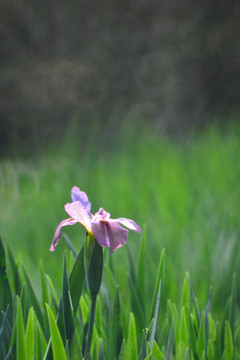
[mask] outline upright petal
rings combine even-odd
[[[50,249],[50,251],[54,251],[55,250],[59,240],[61,236],[61,229],[63,226],[72,225],[76,223],[78,221],[70,218],[68,219],[64,219],[66,220],[61,221],[56,230],[55,233]]]
[[[72,218],[78,222],[82,224],[89,233],[92,233],[91,228],[91,219],[89,214],[80,201],[74,201],[76,202],[68,203],[65,206],[65,210],[70,216]]]
[[[116,219],[116,220],[129,229],[139,233],[140,231],[141,233],[141,228],[132,220],[124,218],[120,218]]]
[[[96,222],[92,222],[92,231],[96,239],[100,246],[105,246],[110,247],[110,251],[111,253],[116,249],[120,247],[125,243],[126,243],[127,239],[128,230],[122,228],[119,224],[117,220],[113,220],[105,222],[103,221]]]
[[[81,191],[80,190],[78,187],[75,186],[72,188],[71,195],[72,202],[80,201],[83,206],[87,211],[90,215],[91,208],[91,204],[88,199],[88,197],[85,192]]]

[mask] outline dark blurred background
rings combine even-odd
[[[38,146],[64,134],[73,118],[78,125],[82,134],[89,130],[95,121],[99,121],[103,133],[116,131],[121,122],[131,122],[146,121],[162,131],[172,132],[185,131],[193,126],[203,127],[207,123],[218,120],[222,122],[227,121],[231,115],[237,120],[240,108],[239,96],[240,86],[240,5],[238,1],[198,1],[108,0],[99,1],[93,0],[51,0],[0,0],[0,150],[5,151],[13,141]]]

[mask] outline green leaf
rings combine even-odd
[[[154,360],[164,360],[164,356],[160,349],[155,340],[154,340],[152,349],[152,353],[154,358]]]
[[[4,314],[3,312],[3,317],[1,326],[0,331],[0,358],[2,358],[9,347],[11,340],[8,327],[9,324],[7,319],[8,317],[9,306],[8,305]]]
[[[188,279],[190,291],[193,302],[196,315],[196,321],[197,319],[196,327],[197,325],[197,330],[199,329],[200,317],[199,308],[198,310],[197,300],[194,293],[192,285],[190,280],[190,276]]]
[[[146,333],[144,329],[142,331],[142,336],[141,349],[139,357],[139,360],[144,360],[146,356],[147,348],[147,346]]]
[[[98,360],[104,360],[104,356],[103,345],[102,339],[100,339],[99,348],[98,356]]]
[[[73,312],[75,317],[79,304],[79,303],[83,288],[86,277],[85,275],[84,256],[84,245],[83,245],[80,250],[78,254],[76,259],[69,277],[70,292],[72,301]]]
[[[189,321],[189,328],[190,344],[194,355],[195,355],[197,351],[197,341],[195,328],[194,323],[194,318],[193,314],[190,314]]]
[[[47,274],[45,274],[48,284],[49,290],[50,288],[49,296],[51,303],[52,306],[53,304],[53,308],[52,310],[55,317],[58,311],[58,297],[55,288],[51,279]]]
[[[77,311],[83,287],[85,280],[84,254],[84,253],[84,244],[79,252],[74,264],[71,272],[69,278],[69,287],[67,284],[68,280],[66,278],[66,265],[63,275],[63,280],[65,278],[62,283],[67,285],[67,289],[63,287],[63,292],[65,297],[65,301],[69,302],[66,296],[68,296],[68,299],[71,299],[71,305],[73,309],[73,316],[71,316],[70,321],[71,322],[70,327],[72,327],[74,323],[74,317]],[[57,322],[60,332],[62,336],[66,340],[65,330],[64,325],[63,308],[63,297],[61,297],[58,310]],[[71,336],[71,329],[68,335]],[[67,311],[66,315],[69,312]]]
[[[232,334],[230,323],[227,321],[225,321],[224,336],[224,360],[233,360],[234,356],[234,350]]]
[[[158,316],[160,303],[161,287],[161,278],[160,280],[159,287],[157,296],[155,309],[154,314],[154,319],[152,327],[150,334],[149,341],[152,350],[152,348],[154,339],[156,331]]]
[[[52,341],[52,345],[53,357],[54,360],[67,360],[61,336],[56,323],[54,316],[48,304],[46,304],[47,311],[50,328],[51,337]]]
[[[47,322],[48,324],[47,311],[45,305],[45,303],[48,303],[49,305],[48,287],[47,281],[43,268],[42,261],[40,261],[40,267],[41,285],[41,289],[42,301],[42,305],[44,312],[44,329],[47,330]]]
[[[137,345],[136,327],[135,320],[133,313],[130,313],[129,323],[128,330],[128,338],[127,340],[125,349],[124,354],[126,357],[126,359],[137,360],[138,360]]]
[[[201,318],[199,331],[198,335],[197,348],[197,353],[199,358],[201,358],[203,351],[205,354],[205,318],[204,313],[203,311]]]
[[[19,298],[17,295],[17,329],[16,333],[17,343],[17,360],[26,360],[25,338],[23,317],[21,303]]]
[[[139,296],[138,291],[131,277],[128,277],[129,289],[130,294],[131,298],[131,302],[132,306],[136,319],[138,333],[141,333],[141,330],[145,327],[147,322],[145,313]]]
[[[63,236],[70,250],[72,251],[72,252],[75,260],[77,257],[77,253],[73,244],[72,243],[70,239],[67,235],[67,234],[64,233]]]
[[[186,272],[184,281],[182,289],[181,300],[181,308],[187,304],[191,303],[190,302],[190,296],[189,279],[190,277],[188,272]]]
[[[137,289],[137,280],[135,271],[135,267],[132,257],[131,253],[127,245],[126,246],[127,251],[128,255],[128,259],[130,268],[130,275],[132,282]]]
[[[141,244],[139,261],[138,270],[138,290],[143,307],[144,307],[145,303],[145,288],[146,268],[146,229],[144,226],[142,242]]]
[[[14,286],[15,295],[20,295],[21,291],[21,282],[18,268],[15,261],[12,251],[10,246],[8,245],[7,249],[7,253],[11,269],[11,273],[13,274],[13,278]]]
[[[36,360],[41,360],[44,358],[44,354],[47,348],[47,344],[45,339],[38,321],[36,319],[35,330],[36,348],[35,352],[36,358]]]
[[[71,342],[72,337],[75,327],[75,326],[72,307],[71,306],[71,301],[70,296],[69,285],[66,267],[66,253],[65,251],[64,258],[63,281],[62,302],[62,306],[65,335],[65,339],[69,340],[69,345]]]
[[[208,343],[207,352],[208,356],[208,360],[214,360],[214,343],[212,339],[209,339]]]
[[[234,335],[235,319],[236,306],[237,290],[236,277],[236,273],[234,273],[232,283],[231,298],[230,307],[229,318],[229,322],[231,326],[232,334],[233,339],[234,339]]]
[[[171,322],[173,329],[175,339],[175,343],[177,343],[179,339],[179,325],[177,309],[175,304],[173,303],[168,299],[167,303],[168,305],[169,311],[171,315]]]
[[[27,289],[28,294],[27,298],[28,302],[28,306],[30,309],[30,304],[32,304],[37,317],[40,324],[43,329],[44,327],[44,320],[43,313],[40,306],[34,291],[33,288],[33,287],[27,273],[24,267],[23,268],[24,278],[25,278]]]
[[[117,286],[111,317],[111,334],[109,334],[109,338],[111,338],[111,342],[113,346],[114,357],[117,357],[120,352],[122,342],[123,338],[123,334],[121,318],[121,309],[119,293],[119,289]]]
[[[9,304],[8,317],[11,324],[12,324],[13,316],[12,297],[10,285],[6,270],[6,256],[5,251],[1,237],[0,238],[0,312],[3,311],[5,312]]]
[[[103,263],[103,252],[102,248],[98,243],[96,240],[92,251],[88,272],[88,280],[89,288],[91,295],[97,295],[99,291],[101,284],[102,279]]]
[[[105,262],[103,272],[103,277],[104,283],[106,287],[106,294],[108,298],[107,301],[106,305],[107,305],[109,312],[110,310],[111,304],[113,303],[116,292],[117,285],[115,281],[114,277],[111,270],[109,266]]]
[[[26,339],[25,343],[26,349],[26,360],[32,360],[34,355],[35,347],[34,325],[34,312],[33,307],[31,307],[29,312],[28,317],[26,329]]]
[[[153,318],[155,310],[157,299],[159,288],[160,280],[163,284],[164,279],[165,265],[165,249],[163,249],[161,253],[158,270],[157,277],[155,284],[155,285],[152,302],[150,314],[149,321]]]
[[[100,340],[99,336],[96,336],[93,346],[92,357],[93,360],[97,359],[98,357],[99,350]]]
[[[179,336],[179,340],[183,342],[187,347],[188,345],[188,326],[187,321],[186,308],[184,305],[181,309],[181,317],[180,321]]]

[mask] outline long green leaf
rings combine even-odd
[[[145,313],[139,296],[138,291],[131,277],[128,277],[129,289],[131,297],[131,302],[134,313],[136,317],[136,319],[138,334],[141,334],[142,329],[145,327],[147,322]]]
[[[64,257],[64,261],[63,280],[63,284],[62,301],[63,319],[64,321],[65,339],[69,341],[69,345],[71,342],[72,337],[75,327],[73,313],[71,305],[69,288],[69,284],[66,267],[66,253],[65,251]]]
[[[41,284],[41,288],[42,302],[42,306],[44,310],[44,326],[45,332],[47,329],[47,313],[45,305],[45,303],[48,303],[49,305],[48,287],[47,279],[46,278],[43,268],[42,261],[40,261],[40,266]]]
[[[153,318],[155,310],[157,299],[159,289],[160,281],[163,283],[164,279],[165,265],[165,249],[163,249],[161,253],[158,270],[153,296],[151,308],[149,320],[150,322],[152,318]]]
[[[224,353],[224,360],[233,360],[234,356],[234,350],[232,334],[231,329],[230,323],[227,321],[225,321],[224,336],[224,348],[225,346]]]
[[[155,337],[157,324],[159,309],[160,304],[161,286],[161,278],[160,280],[159,287],[157,296],[155,309],[154,314],[154,319],[152,327],[150,334],[149,340],[149,344],[150,344],[152,350],[153,344],[153,342]]]
[[[3,317],[1,326],[0,331],[0,359],[3,358],[6,351],[6,349],[8,349],[11,339],[11,338],[7,336],[8,330],[7,325],[8,325],[7,321],[8,315],[9,307],[8,305],[4,314],[3,312]]]
[[[184,305],[181,309],[181,315],[179,331],[179,340],[183,342],[187,347],[188,344],[188,326],[187,321],[186,308]],[[187,302],[186,304],[188,304]]]
[[[114,346],[115,350],[115,354],[113,355],[117,356],[119,355],[123,338],[123,333],[121,317],[121,308],[119,292],[119,288],[117,287],[113,306],[112,321],[112,330]]]
[[[158,345],[154,339],[152,350],[152,352],[154,359],[155,360],[164,360],[164,355],[161,351]]]
[[[201,318],[199,331],[198,335],[197,348],[197,353],[199,358],[201,358],[204,351],[205,354],[205,318],[204,313],[203,311]]]
[[[186,272],[182,289],[181,300],[181,308],[187,304],[189,304],[190,300],[190,295],[189,280],[187,280],[191,277],[189,277],[189,273],[187,272]]]
[[[24,325],[23,318],[21,303],[19,298],[17,295],[17,334],[16,332],[17,338],[17,360],[26,360],[26,356],[25,339]]]
[[[5,251],[1,237],[0,238],[0,312],[3,311],[5,312],[9,304],[9,320],[12,325],[13,316],[12,297],[10,285],[6,270],[6,256]]]
[[[36,338],[35,345],[36,343],[35,352],[36,360],[41,360],[44,358],[44,354],[47,348],[47,344],[41,328],[38,321],[36,319],[35,326],[35,340]]]
[[[146,228],[144,228],[143,232],[143,236],[140,251],[139,263],[138,268],[138,290],[143,307],[145,306],[145,287],[146,267]]]
[[[34,318],[34,312],[33,307],[31,307],[29,312],[28,317],[26,329],[26,343],[25,341],[26,347],[26,360],[32,360],[34,356],[35,348],[35,343]]]
[[[21,286],[22,288],[21,281],[19,273],[19,270],[14,258],[11,247],[10,247],[8,243],[7,249],[7,253],[11,269],[11,273],[13,274],[13,278],[15,295],[20,295],[21,291]]]
[[[133,360],[137,360],[138,359],[137,346],[137,341],[136,328],[135,319],[133,313],[130,313],[128,331],[128,337],[124,353],[124,358]]]
[[[42,328],[44,328],[44,320],[43,313],[36,296],[32,285],[27,273],[24,267],[23,268],[24,278],[25,278],[27,289],[28,296],[27,299],[29,309],[31,304],[33,307],[39,322]]]
[[[51,337],[52,343],[53,359],[56,360],[67,360],[62,340],[56,321],[52,312],[48,304],[46,304],[47,311],[50,328]]]
[[[236,307],[237,289],[236,278],[236,273],[234,273],[232,282],[231,299],[230,307],[229,318],[229,322],[231,326],[233,340],[233,342],[235,338],[234,335],[235,319]]]
[[[71,272],[69,278],[70,291],[72,302],[73,311],[75,316],[76,313],[79,305],[80,297],[81,296],[85,280],[85,276],[84,257],[84,245],[83,245],[79,252]]]

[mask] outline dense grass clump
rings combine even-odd
[[[64,229],[67,238],[76,249],[76,253],[68,252],[65,258],[64,273],[59,265],[68,246],[62,237],[54,254],[48,251],[56,227],[61,220],[67,217],[62,206],[69,201],[72,186],[77,185],[88,194],[94,212],[103,207],[110,212],[112,218],[123,217],[133,218],[143,229],[141,236],[130,232],[127,245],[111,254],[104,250],[103,284],[98,300],[92,352],[93,360],[104,353],[106,359],[122,358],[187,359],[228,359],[239,358],[239,319],[240,213],[240,155],[239,128],[231,128],[224,134],[214,128],[184,140],[173,140],[145,133],[111,144],[111,149],[106,147],[99,149],[94,138],[84,148],[73,138],[67,139],[60,149],[52,148],[33,158],[24,159],[2,159],[0,163],[0,224],[1,234],[8,249],[8,273],[13,301],[6,316],[6,308],[1,308],[4,312],[0,325],[6,330],[4,319],[9,319],[8,349],[4,346],[4,353],[19,351],[18,335],[25,343],[29,327],[35,328],[32,334],[35,350],[46,354],[50,333],[61,334],[56,336],[67,357],[73,358],[83,351],[89,314],[89,295],[85,284],[73,312],[73,330],[71,340],[66,332],[66,322],[62,328],[55,320],[56,315],[61,312],[60,299],[64,294],[63,277],[68,278],[72,298],[70,272],[84,241],[85,233],[79,225]],[[115,348],[108,346],[110,335]],[[17,334],[12,331],[15,323],[17,327]],[[21,330],[25,326],[25,336]],[[19,295],[17,302],[14,295]],[[39,271],[39,260],[42,264]],[[2,303],[7,304],[6,298]],[[46,308],[45,303],[51,306]]]

